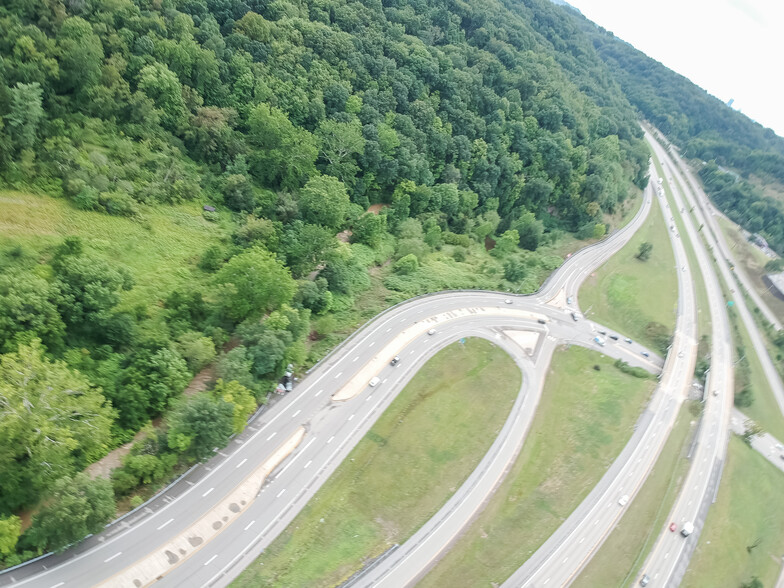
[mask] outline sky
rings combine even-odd
[[[784,137],[784,0],[584,0],[567,0],[588,18],[646,54],[686,77],[724,102],[734,98],[733,107]]]

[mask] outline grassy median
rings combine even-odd
[[[747,445],[739,438],[733,435],[730,441],[727,460],[717,501],[711,508],[704,528],[682,584],[683,588],[697,588],[721,586],[735,587],[757,575],[764,586],[773,586],[781,569],[781,558],[784,553],[784,509],[780,508],[781,492],[784,481],[784,474]]]
[[[381,554],[394,544],[404,542],[441,507],[476,467],[497,436],[510,411],[521,385],[521,372],[511,358],[501,349],[482,339],[468,339],[464,345],[456,343],[441,351],[423,367],[287,529],[235,582],[234,586],[333,586],[348,578],[368,560]]]
[[[687,407],[683,406],[659,458],[640,491],[608,538],[574,582],[576,588],[601,586],[606,588],[626,586],[635,578],[639,569],[658,536],[684,481],[690,463],[685,457],[696,426],[696,420]]]
[[[674,265],[674,258],[665,223],[658,205],[654,201],[652,209],[643,225],[625,246],[586,280],[579,292],[580,306],[588,317],[604,324],[622,334],[638,340],[650,348],[657,349],[656,343],[650,334],[649,323],[658,323],[664,326],[667,332],[672,332],[675,325],[677,294],[677,282]],[[642,242],[650,242],[653,246],[650,257],[647,261],[641,261],[636,257]]]
[[[549,370],[541,401],[525,444],[510,473],[466,532],[418,586],[424,587],[500,585],[553,533],[593,488],[630,438],[634,425],[655,384],[652,380],[637,379],[615,369],[612,359],[578,346],[556,351]]]

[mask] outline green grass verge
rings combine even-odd
[[[755,451],[745,445],[741,439],[733,435],[730,440],[727,463],[724,470],[717,502],[711,508],[689,567],[682,583],[683,588],[711,588],[719,586],[735,587],[755,576],[759,577],[764,586],[773,586],[781,569],[781,557],[784,552],[784,509],[780,508],[781,490],[784,483],[784,475]]]
[[[215,223],[208,222],[202,217],[199,203],[145,207],[140,219],[110,216],[104,213],[78,210],[63,200],[19,192],[0,191],[0,205],[3,211],[0,220],[0,246],[7,247],[21,245],[24,249],[38,253],[61,242],[65,236],[80,236],[90,251],[112,263],[126,266],[135,278],[136,284],[133,289],[122,294],[121,308],[132,308],[139,304],[150,305],[176,288],[188,284],[190,289],[203,278],[203,273],[194,266],[205,250],[228,236],[228,216]]]
[[[572,347],[555,352],[537,412],[522,450],[507,477],[466,532],[418,586],[424,587],[500,585],[551,535],[588,494],[617,456],[631,435],[634,424],[655,385],[652,381],[634,378],[617,370],[610,358],[580,347]]]
[[[463,345],[456,343],[441,351],[423,367],[287,529],[235,582],[234,586],[332,586],[348,578],[370,558],[377,557],[395,543],[402,543],[438,510],[476,467],[500,431],[520,389],[521,372],[503,350],[482,339],[470,339]]]
[[[736,261],[740,264],[748,277],[754,288],[774,314],[781,320],[784,315],[784,302],[773,295],[761,278],[767,273],[764,267],[770,259],[761,251],[744,238],[739,227],[735,224],[722,216],[716,216],[718,224]]]
[[[617,526],[574,583],[575,587],[619,587],[627,585],[638,575],[640,568],[656,540],[659,531],[663,526],[683,483],[689,464],[686,455],[697,421],[684,404],[665,445],[645,483]]]
[[[684,240],[684,244],[695,285],[698,321],[698,339],[705,335],[707,338],[706,342],[709,343],[711,336],[711,319],[705,283],[700,264],[698,263],[694,248],[696,245],[692,243],[690,239],[686,238],[685,222],[680,214],[673,214],[677,229]],[[671,210],[678,210],[675,204],[673,195],[668,182],[663,182],[666,198]],[[664,177],[664,172],[654,152],[651,149],[651,156],[660,177]],[[686,193],[684,188],[676,176],[672,177],[682,194]],[[695,225],[699,230],[700,224],[694,219]]]
[[[653,321],[664,325],[671,333],[675,324],[677,296],[677,281],[674,266],[674,258],[669,240],[667,226],[657,204],[653,203],[652,209],[643,225],[626,245],[598,270],[585,281],[579,293],[580,305],[588,317],[656,349],[656,344],[646,332],[647,325]],[[652,256],[646,261],[639,261],[636,256],[642,242],[653,243]]]

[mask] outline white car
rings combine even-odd
[[[432,329],[428,330],[428,335],[434,335],[436,333],[435,329]]]
[[[619,499],[618,503],[620,506],[624,506],[628,503],[629,497],[628,495],[624,495]]]
[[[513,303],[511,299],[505,299],[504,302],[506,304],[511,304]]]
[[[370,387],[374,387],[378,385],[380,382],[381,381],[379,377],[374,377],[370,380],[369,385]]]

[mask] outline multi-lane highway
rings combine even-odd
[[[535,297],[515,297],[507,304],[508,295],[482,292],[445,293],[409,301],[384,312],[349,339],[308,375],[292,394],[261,415],[245,432],[196,474],[161,496],[156,507],[141,511],[70,553],[51,557],[0,576],[0,583],[29,586],[146,585],[155,582],[165,585],[225,585],[290,522],[419,367],[439,349],[466,333],[490,337],[515,329],[539,333],[543,346],[546,337],[599,347],[592,343],[594,325],[581,319],[574,321],[566,298],[575,295],[580,281],[621,247],[643,221],[651,205],[650,189],[635,219],[607,239],[577,253],[555,273]],[[641,356],[642,347],[611,343],[603,352],[655,370],[656,363]],[[356,382],[359,374],[364,379],[369,371],[381,379],[380,385],[372,389]],[[348,389],[359,394],[343,402],[333,402],[331,397]],[[403,360],[394,368],[387,364],[394,354]],[[523,390],[520,403],[530,395]],[[527,382],[538,381],[529,374]]]

